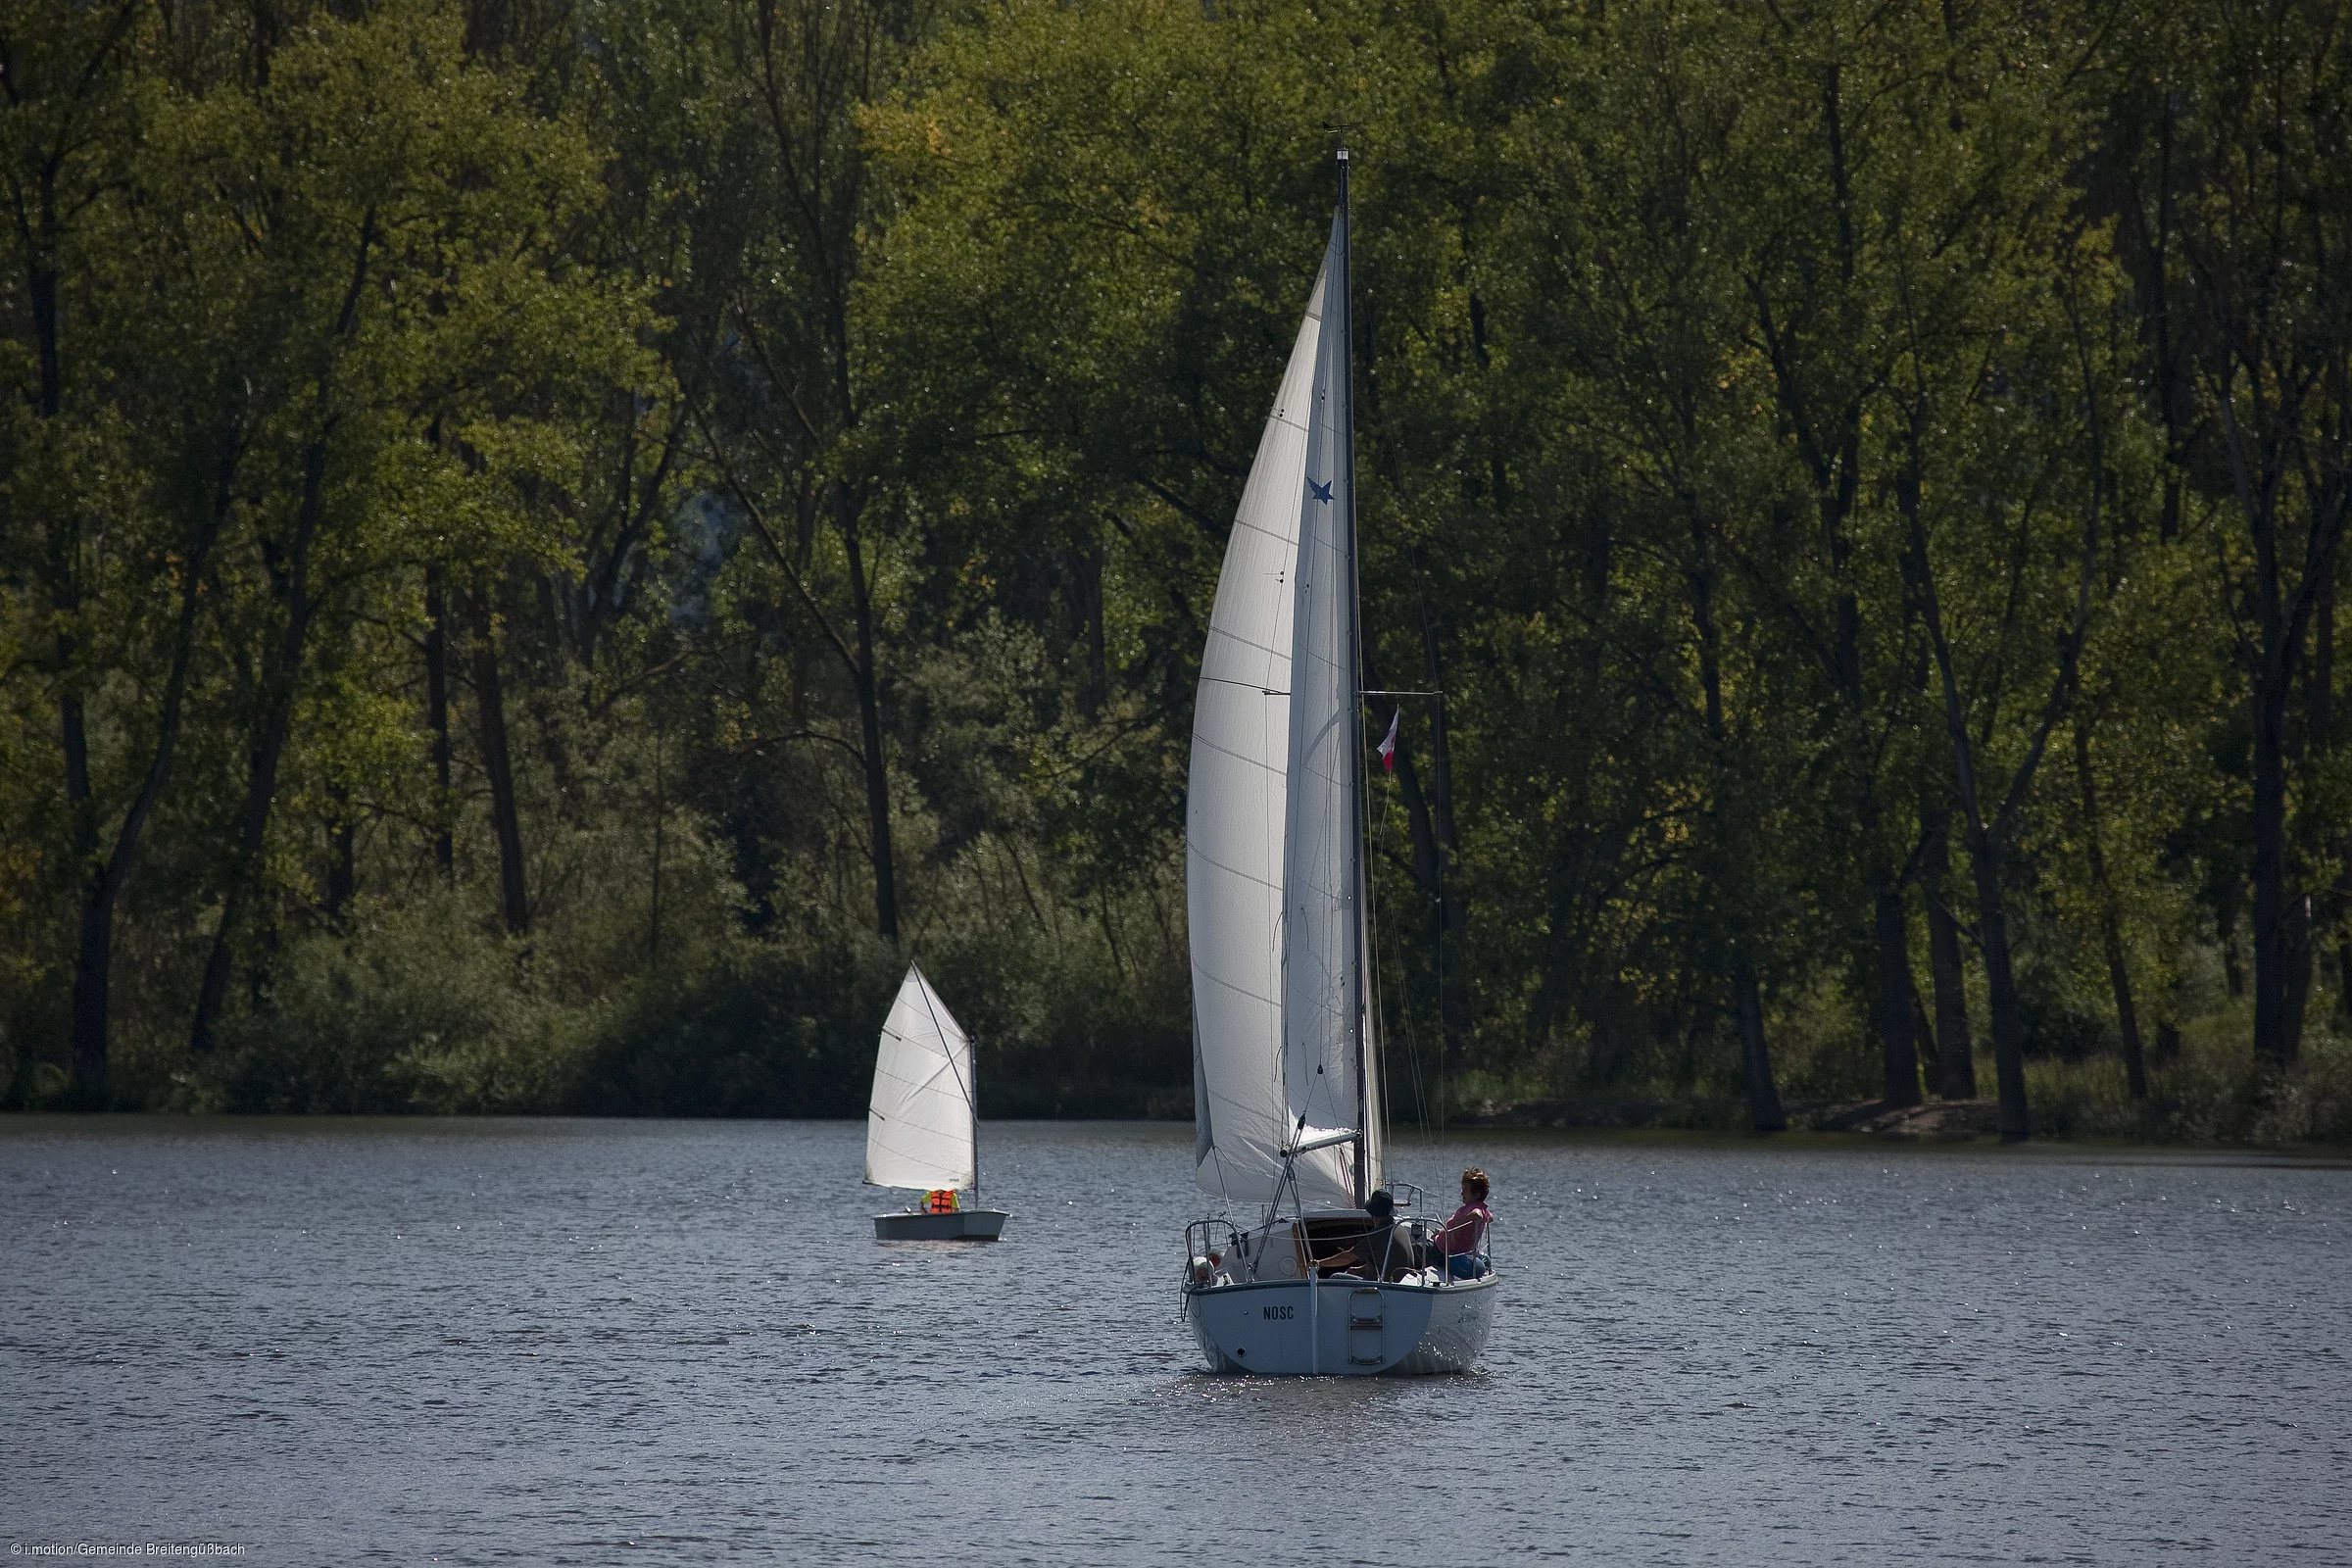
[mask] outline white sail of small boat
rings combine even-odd
[[[970,1040],[916,965],[910,965],[882,1030],[870,1098],[864,1181],[872,1185],[922,1190],[928,1201],[909,1210],[874,1216],[877,1238],[888,1240],[998,1239],[1007,1215],[1002,1211],[963,1206],[958,1190],[970,1188],[977,1203],[979,1179],[974,1054]]]
[[[1327,252],[1239,509],[1202,655],[1187,811],[1187,875],[1195,1015],[1196,1186],[1225,1203],[1261,1206],[1251,1223],[1205,1219],[1189,1227],[1185,1312],[1212,1368],[1273,1374],[1466,1370],[1485,1347],[1494,1277],[1446,1281],[1436,1271],[1388,1267],[1413,1255],[1418,1220],[1391,1227],[1365,1208],[1383,1182],[1383,1122],[1370,979],[1353,490],[1348,154],[1339,153],[1340,200]],[[1319,1278],[1311,1264],[1377,1234],[1384,1255],[1357,1278]]]

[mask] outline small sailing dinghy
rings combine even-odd
[[[979,1193],[974,1057],[971,1042],[916,965],[910,965],[882,1030],[871,1092],[864,1181],[872,1185],[924,1191],[927,1199],[906,1210],[874,1216],[875,1235],[880,1240],[997,1240],[1008,1215],[1004,1211],[962,1205],[958,1190],[970,1188],[976,1206]]]
[[[1241,502],[1220,577],[1200,677],[1187,811],[1187,880],[1195,1020],[1196,1185],[1224,1205],[1225,1216],[1188,1226],[1183,1310],[1212,1370],[1268,1374],[1437,1373],[1469,1370],[1487,1344],[1497,1282],[1491,1270],[1460,1281],[1426,1266],[1428,1223],[1383,1213],[1383,1124],[1369,956],[1352,445],[1348,154],[1339,152],[1339,201],[1327,253]],[[1352,1278],[1325,1267],[1343,1252],[1376,1251]]]

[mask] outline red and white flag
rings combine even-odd
[[[1397,745],[1401,712],[1400,708],[1393,715],[1391,724],[1383,741],[1379,744],[1377,751],[1386,772],[1394,774],[1396,763],[1396,753]]]

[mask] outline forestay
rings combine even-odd
[[[970,1041],[916,966],[910,965],[883,1028],[876,1063],[869,1111],[865,1182],[880,1186],[928,1190],[969,1188],[976,1180],[974,1063]]]

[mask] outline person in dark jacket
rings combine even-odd
[[[1350,1275],[1379,1280],[1394,1279],[1422,1265],[1418,1250],[1407,1228],[1399,1226],[1395,1219],[1393,1196],[1384,1188],[1371,1193],[1365,1205],[1372,1224],[1344,1249],[1316,1258],[1319,1273]]]

